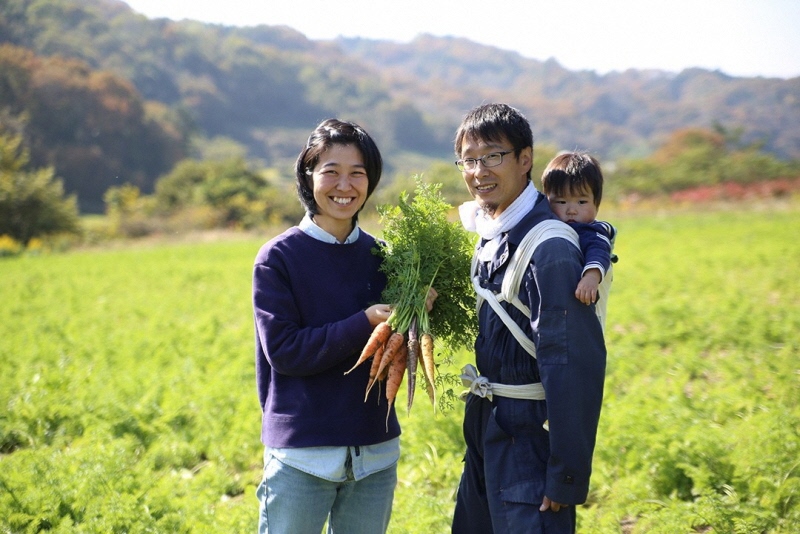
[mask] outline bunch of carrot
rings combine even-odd
[[[407,371],[408,378],[407,411],[411,410],[417,383],[417,367],[421,368],[427,393],[435,409],[436,401],[437,366],[434,360],[434,337],[450,348],[470,345],[474,338],[475,325],[474,308],[475,297],[469,277],[471,256],[474,245],[471,237],[458,222],[450,222],[447,217],[453,208],[440,195],[441,184],[424,184],[420,177],[415,177],[416,187],[413,198],[403,191],[396,206],[378,206],[384,227],[379,253],[383,258],[381,269],[386,275],[388,282],[381,299],[394,307],[390,317],[374,329],[354,368],[373,358],[366,388],[367,394],[375,384],[385,382],[385,395],[391,408]],[[426,303],[431,288],[435,288],[438,296],[429,315]]]
[[[435,407],[435,392],[434,377],[435,369],[433,336],[428,332],[418,335],[416,320],[412,320],[406,335],[392,327],[394,312],[388,320],[377,325],[374,329],[357,362],[345,375],[372,358],[365,395],[365,402],[370,391],[376,383],[380,384],[385,382],[385,397],[388,402],[387,413],[387,422],[390,413],[389,409],[396,397],[402,384],[404,376],[408,371],[408,397],[407,408],[410,412],[413,401],[416,384],[416,371],[419,366],[422,370],[426,389],[431,402]]]

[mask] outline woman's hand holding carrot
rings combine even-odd
[[[379,324],[387,321],[391,314],[392,310],[390,305],[386,304],[375,304],[366,309],[365,313],[370,323],[373,328]]]

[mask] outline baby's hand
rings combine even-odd
[[[575,292],[576,298],[586,305],[590,305],[597,301],[598,287],[601,280],[599,269],[589,269],[583,276],[579,282]]]

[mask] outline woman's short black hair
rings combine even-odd
[[[382,157],[376,144],[369,134],[361,127],[355,123],[336,119],[327,119],[318,125],[309,137],[305,146],[299,155],[295,163],[296,185],[299,198],[308,213],[313,215],[318,213],[318,207],[314,199],[312,174],[322,154],[333,145],[354,145],[362,155],[368,180],[367,199],[371,195],[379,183],[382,172]],[[357,220],[358,212],[353,219]]]

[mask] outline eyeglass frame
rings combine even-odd
[[[516,151],[512,149],[513,150],[494,152],[490,153],[478,158],[464,158],[457,160],[454,162],[461,172],[472,171],[476,169],[479,161],[483,166],[485,168],[489,168],[496,167],[502,164],[504,156]],[[487,165],[486,158],[497,155],[501,156],[498,163],[491,165]],[[473,165],[470,169],[464,164],[468,161],[474,161]]]

